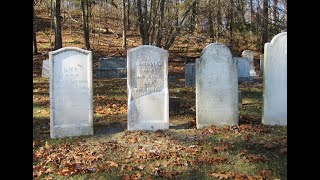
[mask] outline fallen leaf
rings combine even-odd
[[[50,149],[50,146],[46,140],[45,147],[45,149]]]
[[[109,163],[111,167],[113,166],[114,167],[118,167],[118,164],[112,161],[107,161],[107,163]]]
[[[287,152],[287,147],[283,147],[285,148],[281,148],[280,151],[281,154],[286,154]]]
[[[233,176],[233,174],[229,172],[230,173],[212,173],[208,175],[210,176],[221,179],[226,179],[234,177]]]
[[[266,143],[266,145],[265,143],[263,147],[266,147],[264,148],[271,150],[269,149],[274,149],[275,148],[275,144],[271,143]]]
[[[261,171],[261,175],[266,178],[269,179],[272,175],[272,171],[269,169],[264,169]]]

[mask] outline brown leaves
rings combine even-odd
[[[113,161],[107,161],[108,164],[109,162],[109,166],[114,167],[118,167],[118,164]]]
[[[234,174],[233,176],[233,173],[228,172],[226,173],[211,173],[207,175],[211,176],[215,178],[222,179],[226,179],[233,178]]]
[[[263,169],[261,172],[261,174],[264,178],[269,179],[272,175],[272,171],[269,169]]]
[[[202,164],[216,164],[223,163],[228,161],[228,159],[223,157],[200,157],[198,158],[197,158],[196,162]]]
[[[251,154],[247,155],[245,155],[242,159],[246,162],[257,162],[261,161],[264,162],[266,161],[266,157],[265,159],[262,155],[258,154],[258,155]]]
[[[134,136],[130,138],[128,144],[131,144],[129,145],[136,143],[138,140],[138,136]]]
[[[285,154],[287,154],[287,147],[282,148],[280,149],[280,153],[284,155]]]

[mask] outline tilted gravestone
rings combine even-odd
[[[228,47],[219,43],[211,43],[202,51],[200,60],[196,60],[196,114],[197,128],[201,128],[213,125],[219,126],[228,125],[238,125],[238,80],[237,63],[232,57],[232,55]]]
[[[189,63],[185,64],[185,87],[193,87],[195,84],[195,63]]]
[[[264,66],[264,54],[261,54],[260,57],[260,71],[259,75],[262,76],[263,76],[263,74],[264,68],[263,70]]]
[[[233,57],[234,61],[237,63],[238,75],[238,80],[239,84],[241,82],[252,82],[253,80],[253,79],[250,75],[250,66],[249,61],[245,58],[237,57]]]
[[[169,102],[168,79],[168,51],[151,45],[144,45],[128,50],[127,54],[128,62],[127,80],[128,90],[128,130],[148,130],[169,129]]]
[[[258,74],[255,72],[254,61],[254,55],[252,50],[244,50],[242,53],[242,57],[248,59],[250,66],[250,76],[255,76]]]
[[[49,78],[50,77],[50,73],[49,60],[47,59],[48,60],[43,60],[42,69],[42,75],[40,75],[44,78]]]
[[[278,34],[272,39],[270,43],[266,43],[264,47],[264,77],[263,106],[263,110],[262,123],[268,125],[287,125],[287,31],[282,33]]]
[[[96,72],[96,77],[99,78],[123,78],[127,77],[127,61],[123,58],[118,58],[108,57],[106,58],[100,58],[98,68]]]
[[[50,74],[50,134],[51,138],[57,138],[70,136],[89,135],[93,135],[93,114],[92,67],[92,53],[89,51],[74,47],[66,47],[49,53],[49,60],[51,69]]]

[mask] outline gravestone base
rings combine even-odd
[[[59,138],[75,136],[88,135],[93,135],[93,127],[88,125],[89,126],[71,126],[66,125],[62,126],[55,126],[51,128],[50,129],[50,134],[51,138]]]
[[[155,131],[160,130],[169,129],[169,123],[168,123],[161,121],[156,121],[150,122],[151,121],[147,122],[135,122],[134,124],[132,121],[130,126],[128,126],[128,131],[143,130]]]

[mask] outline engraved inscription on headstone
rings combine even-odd
[[[50,135],[52,138],[84,135],[93,135],[93,110],[92,87],[92,53],[89,51],[74,47],[66,47],[49,53],[49,60],[51,69],[50,74]]]
[[[287,32],[284,32],[277,35],[272,39],[270,43],[266,43],[264,50],[264,78],[263,106],[263,110],[262,123],[269,125],[287,125]]]
[[[168,79],[168,51],[151,45],[144,45],[128,50],[127,54],[128,62],[128,77],[127,81],[128,87],[128,130],[148,130],[169,129],[169,102]]]
[[[197,60],[195,65],[196,71],[196,114],[197,128],[201,128],[213,125],[221,126],[224,125],[238,125],[238,81],[237,62],[233,59],[229,48],[222,44],[218,43],[211,43],[202,52],[201,58]]]

